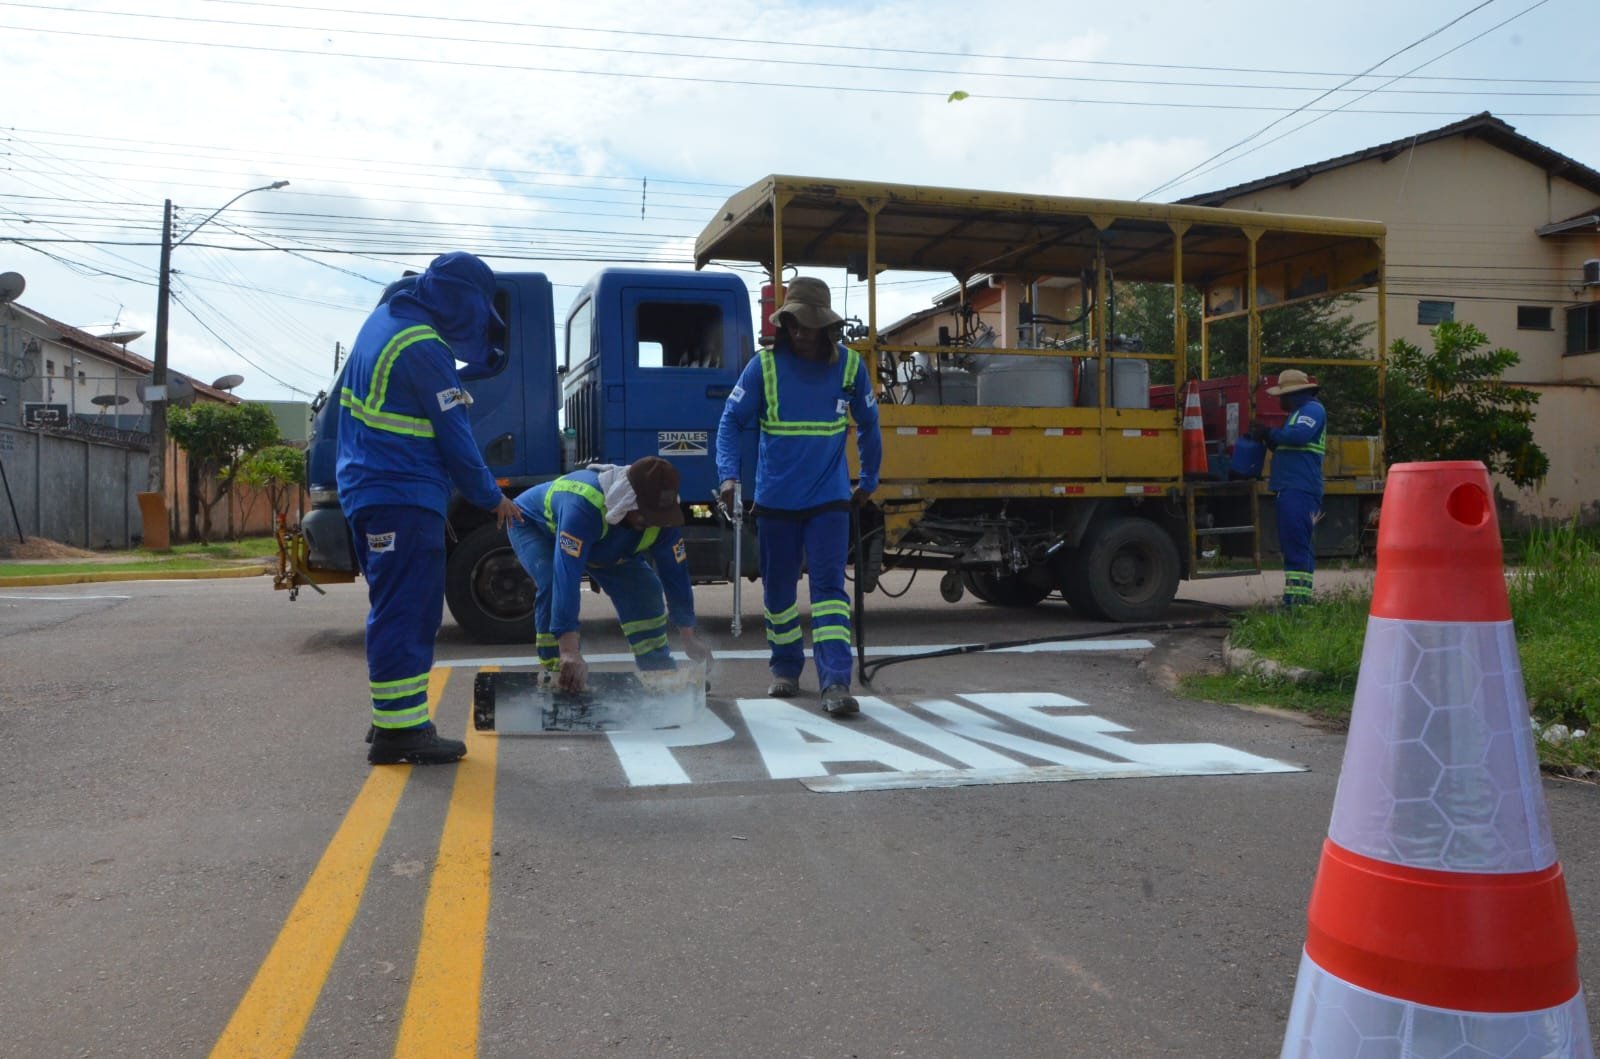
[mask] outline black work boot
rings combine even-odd
[[[415,727],[398,729],[374,728],[367,760],[373,764],[436,764],[453,763],[466,754],[465,742],[441,737],[431,722]]]
[[[842,684],[833,684],[824,689],[822,693],[822,708],[828,715],[837,717],[858,714],[860,706],[857,700],[849,694],[849,688]]]

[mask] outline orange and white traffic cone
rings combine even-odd
[[[1577,963],[1577,940],[1546,811],[1506,592],[1499,534],[1484,464],[1464,461],[1396,465],[1389,474],[1378,541],[1378,569],[1345,755],[1308,913],[1308,931],[1281,1057],[1554,1057],[1594,1059]]]
[[[1199,390],[1196,382],[1191,379],[1187,386],[1181,429],[1183,471],[1186,478],[1209,478],[1209,467]]]

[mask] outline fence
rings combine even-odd
[[[10,498],[0,492],[0,539],[41,537],[84,548],[121,549],[135,546],[145,536],[137,496],[148,487],[149,435],[94,424],[92,417],[77,417],[69,425],[27,429],[0,425],[0,463]],[[274,524],[267,497],[241,486],[237,496],[226,498],[213,510],[213,537],[270,534]],[[198,516],[191,512],[187,455],[175,449],[167,453],[166,498],[172,541],[194,539]]]

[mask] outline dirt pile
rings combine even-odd
[[[13,538],[0,538],[0,559],[15,559],[20,560],[90,558],[98,557],[97,552],[39,537],[30,537],[23,541]]]

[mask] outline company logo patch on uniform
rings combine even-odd
[[[687,561],[686,550],[684,542],[680,539],[673,544],[673,555],[676,561],[681,564]]]
[[[559,544],[561,551],[570,556],[576,558],[581,557],[584,545],[583,541],[569,532],[562,531],[559,536]]]
[[[1293,425],[1316,426],[1316,421],[1314,417],[1303,413],[1296,416],[1293,421]]]
[[[465,407],[470,406],[473,402],[471,395],[461,388],[457,387],[441,391],[436,395],[442,412],[458,406]]]
[[[370,553],[385,553],[395,551],[396,533],[391,531],[386,533],[367,533],[367,545]]]
[[[658,456],[688,456],[708,454],[708,431],[658,431]]]
[[[727,400],[730,403],[737,403],[742,400],[745,395],[745,389],[740,385],[735,385],[728,395]]]
[[[849,398],[839,398],[836,402],[836,415],[842,416],[848,413],[849,406]]]

